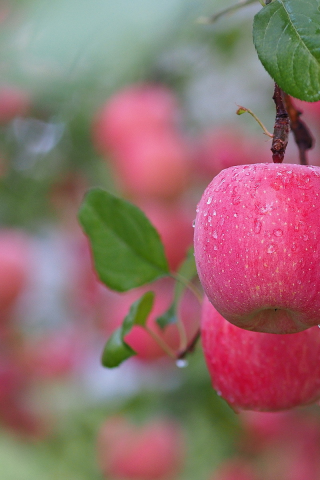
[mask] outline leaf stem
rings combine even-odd
[[[203,297],[201,291],[194,285],[183,277],[183,276],[176,272],[172,272],[171,271],[170,276],[181,283],[193,293],[198,300],[201,305]]]
[[[266,128],[259,118],[249,109],[245,107],[238,105],[237,106],[239,107],[237,111],[236,112],[237,115],[241,115],[246,112],[248,113],[255,119],[262,129],[265,135],[266,135],[271,138],[273,138],[273,134],[270,133]]]
[[[257,0],[240,0],[239,2],[229,7],[228,7],[213,15],[208,17],[199,17],[197,21],[197,23],[206,24],[211,24],[215,22],[221,17],[229,13],[231,13],[239,9],[256,2]],[[263,0],[258,0],[261,4],[262,6],[266,6],[265,5],[262,1]]]
[[[175,352],[159,335],[152,330],[146,325],[141,328],[144,328],[145,330],[164,351],[167,355],[174,359],[178,358]]]

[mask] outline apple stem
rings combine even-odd
[[[262,129],[265,135],[266,135],[271,138],[273,138],[273,134],[270,133],[266,128],[259,118],[255,115],[253,111],[248,108],[238,105],[237,106],[239,107],[237,111],[236,112],[237,115],[241,115],[246,112],[248,113],[255,119]]]
[[[222,10],[215,14],[211,16],[207,17],[199,17],[197,21],[197,23],[206,24],[211,24],[215,22],[221,17],[225,15],[233,12],[239,9],[256,2],[257,0],[240,0],[239,2]],[[262,0],[258,0],[261,4],[262,6],[266,6]]]
[[[289,116],[290,122],[290,127],[293,133],[295,141],[298,147],[299,151],[300,164],[304,165],[308,165],[307,155],[306,151],[314,147],[314,139],[309,129],[303,120],[299,119],[302,112],[297,109],[293,103],[292,98],[288,94],[284,93],[284,100],[287,111]]]
[[[289,116],[284,103],[283,92],[277,84],[275,83],[273,99],[275,103],[276,107],[276,115],[272,145],[271,149],[272,153],[272,158],[274,163],[282,163],[284,158],[285,153],[288,142],[288,137],[290,129],[289,120]]]

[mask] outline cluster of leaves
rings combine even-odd
[[[123,292],[142,286],[163,277],[175,275],[170,272],[160,235],[143,212],[138,207],[126,200],[119,198],[100,188],[95,188],[88,192],[79,211],[79,220],[86,234],[90,239],[95,268],[101,281],[112,290]],[[110,368],[115,367],[137,353],[124,341],[125,335],[129,333],[134,325],[145,326],[154,302],[154,292],[150,291],[143,294],[131,307],[121,326],[110,337],[105,347],[102,357],[103,365]],[[173,303],[165,313],[156,320],[158,324],[163,330],[167,325],[178,322],[176,312],[179,299],[183,291],[181,284],[177,283]],[[189,253],[177,276],[185,282],[194,277],[196,273],[195,264],[192,252]]]

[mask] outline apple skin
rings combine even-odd
[[[204,354],[214,389],[225,399],[234,410],[279,411],[316,402],[320,396],[320,328],[314,327],[295,334],[279,335],[247,331],[233,325],[222,317],[205,296],[203,304],[201,322],[201,336]]]
[[[207,187],[197,207],[194,237],[195,259],[200,280],[206,294],[214,306],[228,321],[244,329],[270,333],[295,333],[318,324],[320,319],[320,224],[319,220],[320,198],[320,167],[272,163],[235,166],[222,171]]]
[[[168,419],[157,419],[143,425],[136,425],[120,415],[106,420],[100,429],[97,443],[98,463],[103,473],[106,478],[141,480],[158,480],[175,478],[184,463],[185,451],[185,442],[183,432],[178,423]]]

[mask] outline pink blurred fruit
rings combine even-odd
[[[297,406],[310,404],[316,402],[320,396],[320,331],[317,326],[295,334],[279,335],[247,331],[233,325],[222,317],[215,309],[206,297],[203,303],[201,323],[201,335],[205,358],[214,389],[236,410],[277,411],[289,409]]]
[[[29,239],[23,233],[13,230],[8,229],[0,231],[0,312],[2,313],[14,304],[18,297],[26,286],[31,267],[30,248]]]
[[[0,124],[9,122],[18,116],[22,116],[26,115],[30,108],[30,99],[29,94],[22,90],[17,87],[2,85],[0,88]]]
[[[181,429],[178,424],[170,420],[159,419],[144,425],[138,426],[121,417],[113,417],[105,421],[99,432],[97,448],[98,452],[98,463],[103,474],[107,478],[141,480],[164,480],[176,478],[183,465],[185,453],[184,437]]]
[[[198,205],[194,236],[195,256],[199,277],[205,292],[211,302],[226,319],[239,327],[255,331],[274,333],[294,333],[318,324],[320,317],[320,224],[319,220],[320,200],[320,167],[272,163],[232,167],[223,171],[209,184]]]

